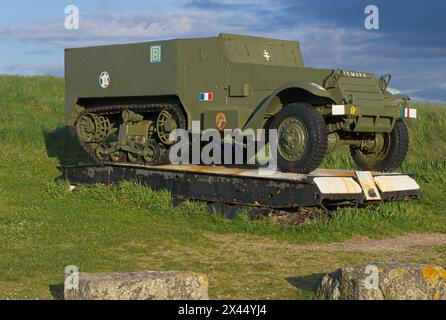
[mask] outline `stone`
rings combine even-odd
[[[259,219],[270,216],[271,214],[271,210],[267,208],[251,208],[248,213],[251,220]]]
[[[207,205],[208,210],[212,213],[223,214],[230,206],[226,204],[218,202],[212,202]]]
[[[214,202],[207,205],[208,209],[210,212],[219,214],[225,218],[230,219],[234,219],[243,209],[243,207],[238,206],[234,206],[223,203],[218,202]]]
[[[173,198],[171,201],[172,206],[175,208],[180,207],[183,203],[187,201],[187,200],[179,198]]]
[[[141,271],[124,273],[119,272],[107,273],[81,273],[69,275],[70,281],[65,280],[64,295],[65,300],[208,300],[208,280],[206,275],[180,271],[149,271],[145,270]]]
[[[322,298],[330,300],[446,300],[446,270],[441,266],[395,263],[376,263],[376,264],[356,266],[347,266],[337,270],[330,274],[325,275],[318,288],[318,295]]]

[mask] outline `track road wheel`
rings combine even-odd
[[[129,162],[132,163],[137,163],[141,160],[141,156],[140,155],[143,150],[144,147],[143,146],[139,144],[135,144],[134,147],[135,151],[133,152],[127,152],[127,157]]]
[[[409,137],[407,128],[403,121],[400,118],[396,123],[394,128],[391,133],[379,133],[376,140],[380,140],[382,142],[377,144],[379,146],[375,150],[369,151],[365,151],[356,148],[350,147],[352,157],[360,170],[384,172],[391,172],[399,168],[407,155],[409,144]]]
[[[277,159],[279,168],[283,171],[301,173],[309,173],[316,169],[321,163],[326,152],[327,146],[327,136],[326,125],[323,117],[314,110],[314,107],[306,103],[292,103],[285,106],[275,117],[271,123],[270,129],[277,129],[278,142]]]
[[[159,139],[165,144],[168,145],[172,145],[174,142],[169,139],[170,135],[171,132],[178,128],[179,128],[178,121],[173,113],[168,110],[163,110],[158,116],[156,123],[156,127]]]
[[[110,156],[107,153],[107,146],[104,142],[96,147],[95,152],[96,157],[102,162],[106,162],[110,160]]]
[[[159,162],[161,154],[161,150],[159,146],[155,141],[151,141],[151,142],[146,143],[144,147],[143,156],[145,162],[150,165],[155,165]]]
[[[110,160],[115,163],[120,162],[122,161],[123,155],[118,151],[115,152],[111,154],[110,155]]]

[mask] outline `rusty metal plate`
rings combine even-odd
[[[154,167],[135,165],[114,164],[116,165],[94,165],[64,166],[58,167],[62,174],[59,179],[67,180],[74,184],[102,184],[111,185],[125,180],[136,181],[156,190],[168,190],[174,198],[186,199],[279,209],[314,206],[341,203],[363,203],[368,200],[376,198],[368,196],[362,191],[370,189],[371,184],[369,178],[374,174],[368,173],[367,180],[359,173],[364,185],[360,185],[358,176],[352,171],[334,170],[330,176],[330,170],[317,170],[310,175],[279,172],[271,172],[271,175],[263,175],[257,168],[239,167],[180,165],[174,165]],[[385,200],[409,199],[420,198],[420,189],[402,190],[418,186],[403,176],[380,174],[375,179],[376,183],[382,188],[381,198]],[[383,192],[382,190],[394,190],[398,190]]]
[[[358,194],[362,193],[362,190],[358,183],[351,178],[347,177],[317,177],[313,179],[313,180],[322,194]]]
[[[372,175],[371,172],[365,171],[357,171],[356,174],[357,179],[361,187],[367,201],[377,201],[381,200],[381,197],[378,188]]]
[[[389,176],[378,176],[374,177],[374,181],[382,192],[395,192],[400,191],[419,190],[420,186],[416,182],[414,179],[406,175],[393,176]]]

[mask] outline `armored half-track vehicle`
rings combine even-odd
[[[318,69],[305,67],[298,42],[227,34],[221,34],[217,37],[194,39],[184,39],[72,49],[65,49],[66,102],[65,107],[65,124],[73,129],[81,145],[98,162],[121,162],[157,165],[168,161],[167,153],[174,142],[169,137],[171,132],[179,128],[191,130],[193,121],[200,121],[201,129],[213,128],[222,131],[226,129],[276,129],[278,138],[277,157],[279,167],[284,171],[306,173],[311,172],[319,166],[325,154],[340,145],[348,145],[354,160],[360,169],[370,171],[392,171],[402,164],[408,149],[408,133],[402,118],[416,116],[416,110],[407,107],[408,97],[388,88],[390,76],[384,76],[379,79],[372,73]]]

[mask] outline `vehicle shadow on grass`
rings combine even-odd
[[[58,159],[60,164],[63,165],[89,164],[93,162],[88,156],[79,144],[75,137],[68,128],[63,126],[60,126],[55,129],[51,131],[45,130],[44,129],[42,133],[44,137],[46,149],[48,157],[54,158]]]
[[[325,273],[322,273],[318,274],[314,274],[306,276],[298,277],[289,277],[285,279],[296,288],[309,293],[315,294],[317,291],[319,285],[326,274]]]
[[[64,300],[64,285],[62,284],[57,284],[53,285],[49,285],[49,290],[52,296],[55,300]]]

